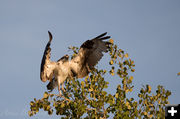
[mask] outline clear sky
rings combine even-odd
[[[1,56],[0,61],[0,72],[1,76],[0,81],[0,118],[7,119],[25,119],[29,118],[27,112],[29,109],[29,102],[35,98],[40,99],[46,89],[46,83],[40,82],[40,64],[44,49],[48,39],[47,31],[50,30],[54,37],[52,45],[52,60],[56,60],[65,54],[68,54],[68,46],[79,46],[86,40],[94,37],[104,32],[108,32],[112,37],[117,45],[122,49],[129,53],[131,59],[135,60],[136,68],[135,66],[136,72],[133,74],[135,87],[132,96],[135,96],[139,90],[143,85],[149,84],[152,86],[152,90],[155,90],[158,84],[162,85],[168,90],[172,91],[172,95],[169,99],[171,104],[175,104],[180,103],[180,97],[179,93],[180,89],[180,79],[177,75],[180,70],[180,46],[180,0],[174,0],[113,0],[53,0],[0,0],[0,52]],[[31,119],[39,118],[50,119],[48,115],[42,111]],[[109,87],[113,90],[116,84],[121,82],[121,80],[112,80]],[[103,65],[107,63],[106,55],[100,62],[99,64],[103,69]]]

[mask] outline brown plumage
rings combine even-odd
[[[88,74],[92,69],[98,62],[103,56],[103,52],[107,52],[110,43],[107,41],[102,41],[110,38],[110,36],[104,36],[108,33],[104,33],[96,37],[91,40],[88,40],[82,44],[80,48],[78,53],[73,59],[69,60],[69,56],[67,55],[64,56],[56,62],[51,61],[50,58],[50,53],[51,49],[50,46],[52,39],[53,38],[51,33],[48,30],[49,36],[49,40],[46,46],[42,60],[41,65],[41,70],[40,77],[43,82],[49,80],[49,84],[47,86],[48,90],[53,90],[57,85],[60,94],[61,96],[60,85],[62,85],[62,89],[64,90],[63,83],[68,77],[73,77],[82,78],[88,75]]]

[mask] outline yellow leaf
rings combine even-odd
[[[112,60],[109,62],[111,66],[113,64],[113,60]]]
[[[91,88],[87,91],[92,92],[94,90]]]
[[[148,84],[147,88],[149,93],[151,92],[151,88]]]
[[[111,75],[114,76],[114,73],[112,71]]]
[[[180,72],[178,72],[177,75],[180,76]]]
[[[136,69],[131,69],[132,72],[136,71],[134,70]]]
[[[152,118],[153,116],[153,114],[151,114],[147,117]]]
[[[44,98],[48,98],[48,96],[49,96],[47,92],[44,93]]]
[[[35,104],[31,101],[30,104],[32,106]]]
[[[84,86],[84,81],[81,81],[81,85]]]
[[[113,99],[113,105],[115,102],[114,97]]]
[[[145,116],[146,114],[147,116],[147,112],[143,112]]]
[[[116,92],[115,97],[118,98],[118,93],[117,94]]]
[[[127,103],[124,105],[128,106],[129,104],[129,102],[125,102]]]
[[[112,44],[115,42],[113,41],[115,40],[111,39],[108,41]]]
[[[62,108],[66,106],[65,105],[63,102],[61,105]]]
[[[128,93],[129,91],[129,89],[126,89],[125,92]]]
[[[128,109],[131,109],[131,106],[129,104]]]
[[[129,80],[132,81],[133,80],[133,76],[130,76]]]
[[[129,103],[130,102],[126,102],[126,104],[125,104],[129,110],[130,108],[131,110],[131,107]]]
[[[28,111],[28,115],[31,116],[33,115],[31,111]]]
[[[128,53],[127,53],[123,56],[126,58],[128,58]]]

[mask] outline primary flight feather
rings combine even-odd
[[[48,80],[49,80],[49,84],[47,85],[47,89],[51,91],[56,87],[58,86],[59,94],[61,95],[60,85],[61,87],[62,85],[62,90],[64,90],[64,86],[63,84],[66,79],[72,77],[82,78],[88,75],[89,73],[92,69],[98,62],[102,57],[103,56],[103,52],[107,52],[110,43],[107,41],[103,41],[110,38],[110,36],[104,36],[108,33],[104,33],[90,40],[85,41],[80,47],[80,48],[77,55],[73,58],[70,60],[69,61],[69,56],[67,55],[64,56],[57,61],[51,61],[50,58],[51,47],[50,49],[51,42],[53,38],[51,33],[48,30],[49,36],[49,40],[45,48],[44,54],[41,62],[41,66],[40,77],[43,82],[45,82]]]

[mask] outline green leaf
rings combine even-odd
[[[32,116],[39,112],[40,109],[44,109],[44,111],[47,111],[49,115],[52,115],[54,109],[57,115],[61,115],[61,117],[65,119],[72,118],[86,118],[84,119],[93,118],[98,119],[103,117],[108,118],[109,114],[113,116],[109,118],[125,119],[148,118],[163,118],[165,111],[164,106],[169,103],[168,99],[171,94],[170,90],[165,90],[163,86],[158,85],[157,90],[153,89],[151,89],[151,86],[147,84],[147,85],[142,87],[138,96],[140,98],[134,98],[132,94],[139,88],[132,89],[135,87],[133,82],[133,76],[129,76],[135,71],[135,65],[133,60],[129,58],[129,54],[124,52],[122,49],[118,49],[118,46],[113,44],[115,42],[111,38],[110,40],[111,43],[108,50],[109,54],[109,59],[105,64],[109,65],[109,68],[107,65],[107,69],[98,69],[98,67],[91,68],[90,74],[83,79],[71,78],[73,79],[68,79],[64,82],[65,84],[66,91],[64,92],[62,97],[60,97],[55,94],[50,94],[47,92],[45,92],[42,98],[37,100],[35,97],[30,103],[30,110],[27,115]],[[119,82],[114,82],[117,83],[117,87],[112,87],[117,90],[114,94],[108,86],[113,84],[115,78],[119,78]],[[75,57],[77,54],[79,49],[76,47],[69,47],[73,51],[72,57]],[[153,94],[154,90],[156,94]],[[177,74],[180,75],[180,72]]]
[[[32,112],[30,111],[28,111],[28,114],[30,117],[33,116]]]

